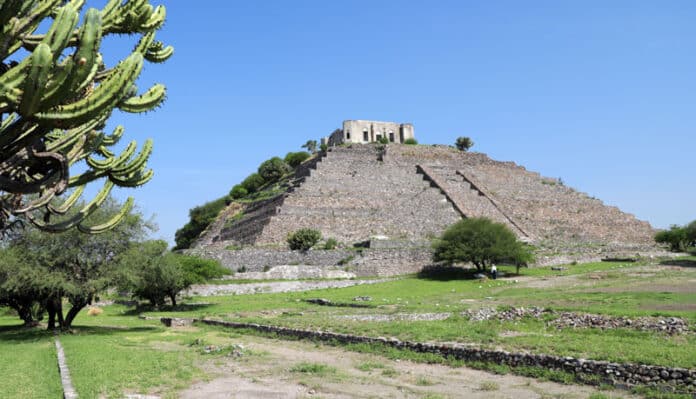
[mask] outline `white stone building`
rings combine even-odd
[[[347,120],[343,122],[342,129],[337,129],[330,135],[321,139],[322,144],[326,144],[332,146],[348,143],[369,143],[378,142],[385,136],[391,143],[403,143],[408,139],[414,139],[414,128],[412,124],[408,123],[402,123],[360,120]]]

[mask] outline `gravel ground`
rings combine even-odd
[[[342,288],[357,285],[381,283],[392,279],[375,279],[371,280],[340,280],[318,281],[292,281],[270,282],[263,282],[244,284],[212,285],[193,285],[186,293],[186,295],[208,296],[223,295],[235,295],[246,294],[269,293],[293,292],[333,288]]]

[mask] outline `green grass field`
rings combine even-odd
[[[567,266],[567,270],[559,272],[547,268],[524,270],[522,276],[486,281],[453,279],[445,274],[426,279],[409,276],[394,281],[344,288],[292,293],[189,298],[177,310],[151,311],[118,305],[108,305],[100,316],[89,316],[83,311],[76,321],[74,333],[61,335],[74,384],[81,397],[119,397],[125,392],[156,393],[164,397],[175,397],[177,391],[207,376],[198,366],[212,355],[202,352],[203,345],[226,343],[233,332],[207,327],[169,329],[152,320],[144,320],[136,317],[141,311],[150,316],[207,317],[378,336],[396,337],[407,340],[473,343],[482,347],[579,357],[602,360],[696,368],[696,338],[693,333],[671,336],[660,333],[633,330],[557,329],[548,325],[547,320],[526,318],[517,321],[503,322],[492,320],[475,322],[458,315],[463,310],[482,307],[530,306],[621,316],[676,316],[686,318],[692,326],[696,321],[696,292],[690,289],[696,270],[696,256],[678,260],[683,267],[664,266],[650,267],[637,263],[597,263]],[[55,398],[61,393],[52,334],[41,330],[23,328],[16,317],[5,313],[0,318],[0,390],[8,398]],[[353,320],[348,317],[374,315],[392,316],[416,313],[450,313],[450,318],[437,321],[373,321]],[[371,308],[356,308],[319,306],[302,301],[309,298],[324,298],[335,302],[352,303],[355,296],[372,296]],[[381,354],[388,357],[404,356],[384,350]],[[415,360],[434,361],[425,357],[405,356]],[[360,351],[376,349],[348,347]]]

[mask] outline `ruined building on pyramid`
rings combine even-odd
[[[229,267],[266,268],[279,264],[305,263],[326,266],[353,256],[350,260],[364,274],[392,274],[417,270],[429,262],[429,243],[450,225],[463,218],[486,217],[506,225],[521,239],[538,248],[540,261],[560,262],[630,255],[652,250],[654,231],[648,223],[565,185],[557,179],[543,177],[511,162],[496,161],[481,153],[465,152],[446,146],[405,145],[398,142],[414,137],[413,125],[363,121],[348,121],[326,141],[334,145],[301,165],[287,182],[286,189],[269,198],[246,204],[231,204],[198,240],[195,252],[219,259]],[[369,249],[360,254],[365,259],[355,258],[355,251],[312,251],[308,254],[293,254],[287,250],[286,238],[289,233],[307,227],[319,230],[325,238],[334,238],[345,247],[368,244]],[[376,133],[391,140],[389,144],[376,144]],[[233,251],[224,250],[231,247],[246,249]]]

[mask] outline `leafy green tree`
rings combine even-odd
[[[114,186],[135,187],[147,183],[154,174],[146,165],[152,149],[151,139],[146,141],[138,154],[136,142],[129,143],[120,153],[113,151],[123,134],[123,127],[117,126],[111,134],[104,133],[104,128],[114,109],[132,113],[141,113],[155,109],[165,99],[165,87],[157,83],[139,96],[135,85],[145,62],[162,63],[173,54],[173,48],[155,40],[155,34],[163,26],[166,12],[163,6],[154,7],[147,1],[108,1],[101,10],[95,8],[85,9],[85,1],[32,0],[18,1],[0,1],[0,21],[3,28],[0,43],[0,195],[0,233],[14,224],[16,215],[26,215],[26,221],[41,229],[53,232],[75,228],[92,233],[112,227],[127,214],[133,203],[130,198],[112,219],[93,226],[90,217],[102,203]],[[129,55],[111,67],[105,61],[114,58],[101,54],[102,39],[120,35],[134,36],[137,43]],[[104,185],[87,205],[74,200],[82,195],[87,184],[102,181]],[[81,203],[82,209],[69,220],[59,218],[64,210],[72,208]],[[48,201],[63,198],[63,205],[46,206]],[[72,196],[61,197],[70,191]]]
[[[48,329],[54,329],[57,321],[60,329],[70,329],[77,314],[94,300],[96,296],[112,284],[116,257],[127,250],[134,243],[142,240],[147,232],[153,229],[152,225],[144,220],[141,214],[131,211],[124,216],[123,221],[112,229],[98,234],[84,234],[74,228],[61,234],[50,234],[34,228],[28,228],[10,242],[8,247],[15,251],[21,262],[41,273],[26,276],[39,278],[38,284],[42,288],[48,316]],[[109,220],[116,214],[120,212],[121,204],[109,197],[92,216],[98,220]],[[63,304],[64,297],[71,306],[64,315]],[[24,289],[34,291],[34,286],[27,280]]]
[[[201,258],[196,256],[184,255],[178,255],[178,261],[184,271],[187,280],[194,284],[204,283],[209,280],[222,278],[223,276],[231,274],[231,271],[223,267],[217,260]]]
[[[275,157],[263,162],[258,169],[258,174],[267,182],[274,182],[280,179],[285,174],[290,172],[291,169],[289,165],[279,157]]]
[[[531,251],[523,243],[519,242],[513,232],[503,224],[496,223],[486,218],[466,218],[450,226],[434,244],[434,261],[449,264],[471,262],[480,271],[484,271],[494,263],[507,262],[514,262],[521,265],[532,260]]]
[[[303,228],[289,234],[287,238],[287,241],[291,250],[296,250],[307,251],[315,245],[321,240],[322,236],[318,230],[309,228]]]
[[[252,173],[239,184],[246,189],[249,194],[257,192],[258,189],[263,186],[266,182],[262,176],[257,173]]]
[[[661,243],[668,244],[671,251],[680,252],[687,251],[689,247],[696,245],[696,221],[694,221],[685,226],[672,225],[669,230],[659,231],[654,238],[657,243]]]
[[[456,139],[455,146],[461,151],[468,151],[474,144],[474,142],[468,137],[459,137]]]
[[[177,303],[175,298],[181,291],[189,287],[193,282],[185,272],[179,261],[179,257],[175,254],[167,251],[167,242],[159,241],[146,241],[134,247],[120,257],[119,284],[120,289],[130,291],[135,298],[147,300],[155,307],[162,307],[168,297],[174,307]]]
[[[36,267],[23,262],[16,249],[12,248],[0,249],[0,305],[9,307],[14,310],[26,326],[35,326],[43,317],[45,310],[46,303],[45,299],[50,292],[52,284],[61,278],[53,277],[45,267]]]
[[[299,165],[306,160],[311,157],[310,153],[303,151],[298,152],[290,152],[285,156],[284,160],[290,167],[295,168]]]
[[[240,184],[233,186],[229,194],[232,199],[238,199],[246,197],[248,193],[247,189],[245,188]]]
[[[316,153],[317,149],[317,141],[315,140],[308,140],[305,144],[300,147],[302,148],[306,148],[307,150],[308,151],[313,154]]]
[[[189,212],[189,221],[183,227],[176,231],[175,236],[176,245],[174,249],[185,249],[189,247],[209,225],[225,207],[227,203],[227,197],[223,197],[207,203],[203,205],[192,208]]]

